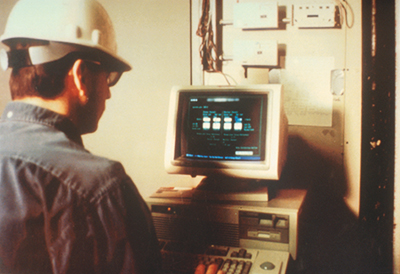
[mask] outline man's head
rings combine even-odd
[[[13,9],[8,19],[5,31],[0,40],[11,49],[2,55],[2,67],[12,67],[10,87],[13,100],[29,100],[57,112],[64,114],[73,120],[83,133],[93,132],[97,127],[97,123],[104,109],[104,101],[110,97],[109,87],[115,84],[123,72],[131,69],[129,64],[117,55],[114,30],[111,21],[103,7],[94,0],[20,0]],[[33,13],[32,10],[41,10]]]

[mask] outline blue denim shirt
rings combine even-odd
[[[153,225],[149,211],[138,191],[120,163],[92,155],[83,146],[81,137],[73,123],[65,117],[46,109],[20,102],[12,102],[7,105],[0,122],[0,272],[35,273],[158,273],[160,268],[160,255]]]

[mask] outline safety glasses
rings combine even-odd
[[[116,71],[109,71],[101,62],[90,60],[85,59],[84,61],[93,66],[91,66],[89,65],[92,70],[103,71],[107,72],[107,83],[109,87],[111,87],[115,85],[119,80],[122,74],[122,72]]]

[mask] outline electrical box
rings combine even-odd
[[[238,28],[247,29],[261,29],[278,28],[278,3],[275,1],[268,1],[264,2],[255,2],[235,3],[233,13],[233,23],[234,27]]]
[[[235,40],[233,44],[233,57],[234,61],[239,63],[244,66],[267,66],[274,67],[278,66],[278,44],[276,40],[265,40],[261,41],[245,40]]]
[[[304,5],[298,4],[293,6],[293,24],[300,28],[332,28],[336,26],[336,22],[335,17],[336,13],[335,4],[306,4]]]

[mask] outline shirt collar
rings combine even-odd
[[[5,109],[1,118],[5,121],[25,121],[31,123],[36,123],[45,125],[51,127],[55,128],[65,133],[68,138],[73,141],[83,146],[82,138],[76,126],[72,122],[71,120],[64,116],[50,110],[33,105],[22,102],[13,101],[13,102],[8,103]]]

